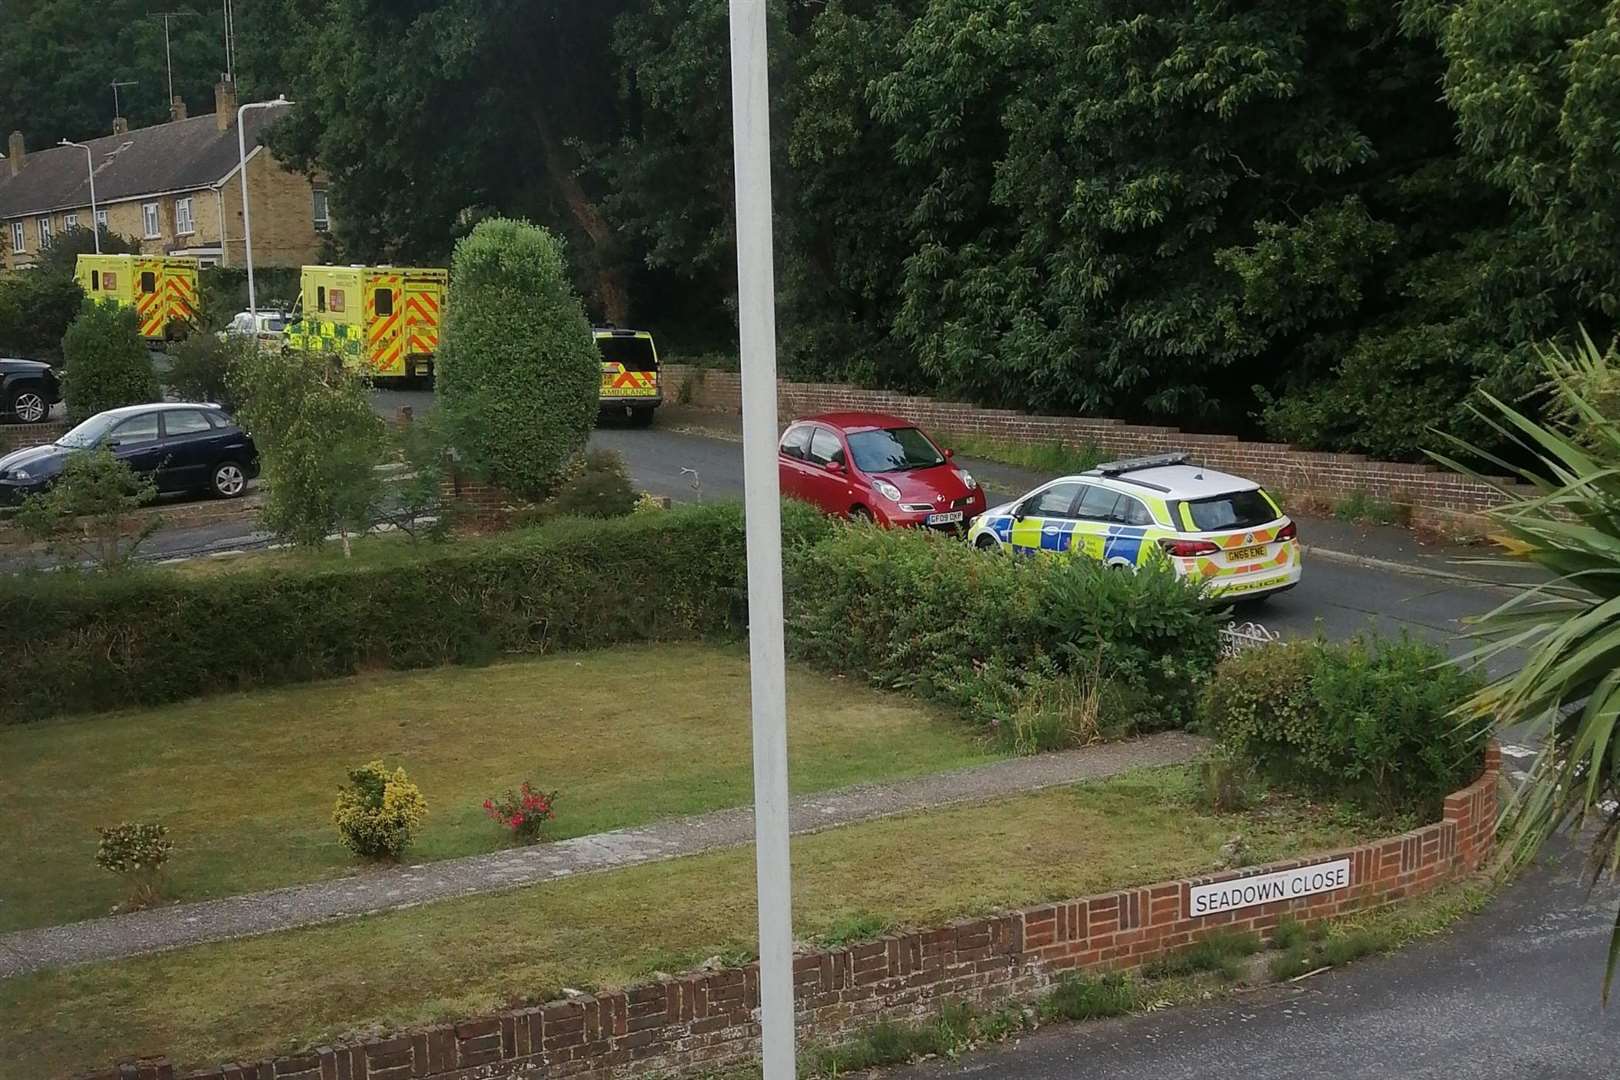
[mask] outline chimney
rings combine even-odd
[[[119,116],[114,118],[112,133],[114,136],[128,134],[129,130],[129,122],[127,118]]]
[[[221,132],[227,131],[236,123],[238,106],[237,92],[233,82],[222,79],[215,87],[215,111],[217,128]]]
[[[173,97],[171,104],[171,121],[182,121],[188,119],[187,108],[185,102],[179,95]]]
[[[26,159],[26,150],[24,134],[18,130],[12,132],[9,138],[7,157],[10,175],[15,176],[23,169]]]

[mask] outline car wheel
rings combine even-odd
[[[10,404],[10,411],[19,422],[27,424],[42,423],[49,417],[49,405],[39,391],[25,387],[14,392]]]
[[[247,482],[246,474],[242,466],[237,461],[224,461],[215,466],[211,480],[211,490],[218,498],[237,498],[244,493]]]
[[[987,551],[994,551],[999,550],[1000,544],[996,537],[987,533],[979,536],[975,542],[975,546],[980,550]]]
[[[857,505],[849,511],[848,517],[850,521],[860,524],[871,524],[874,520],[872,512],[864,506]]]

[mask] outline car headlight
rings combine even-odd
[[[20,468],[10,470],[9,475],[12,479],[21,480],[25,481],[31,479],[31,475],[26,469]]]
[[[968,471],[959,468],[956,472],[959,478],[969,491],[977,490],[978,485],[974,477]]]
[[[894,485],[886,481],[880,479],[873,482],[874,489],[885,498],[892,502],[899,502],[902,496],[900,490]]]

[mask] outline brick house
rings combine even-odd
[[[231,83],[218,84],[214,114],[188,118],[184,102],[176,97],[170,122],[132,131],[122,119],[114,121],[114,134],[88,141],[95,167],[96,216],[108,231],[137,241],[143,254],[195,256],[205,265],[241,266],[244,254],[236,92]],[[29,151],[20,132],[13,132],[0,166],[0,248],[6,269],[30,267],[43,243],[69,227],[92,227],[87,162],[84,150],[69,145]],[[296,266],[319,261],[329,223],[324,184],[284,168],[260,139],[282,114],[285,106],[246,113],[247,183],[253,222],[254,262],[262,266]]]

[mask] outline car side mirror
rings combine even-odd
[[[121,445],[121,441],[116,439],[110,439],[103,445],[109,450],[118,449]]]
[[[943,452],[946,459],[950,459],[954,458],[954,450],[950,448],[945,448]]]
[[[826,471],[835,474],[842,474],[845,470],[843,463],[835,460],[828,462],[825,466]]]

